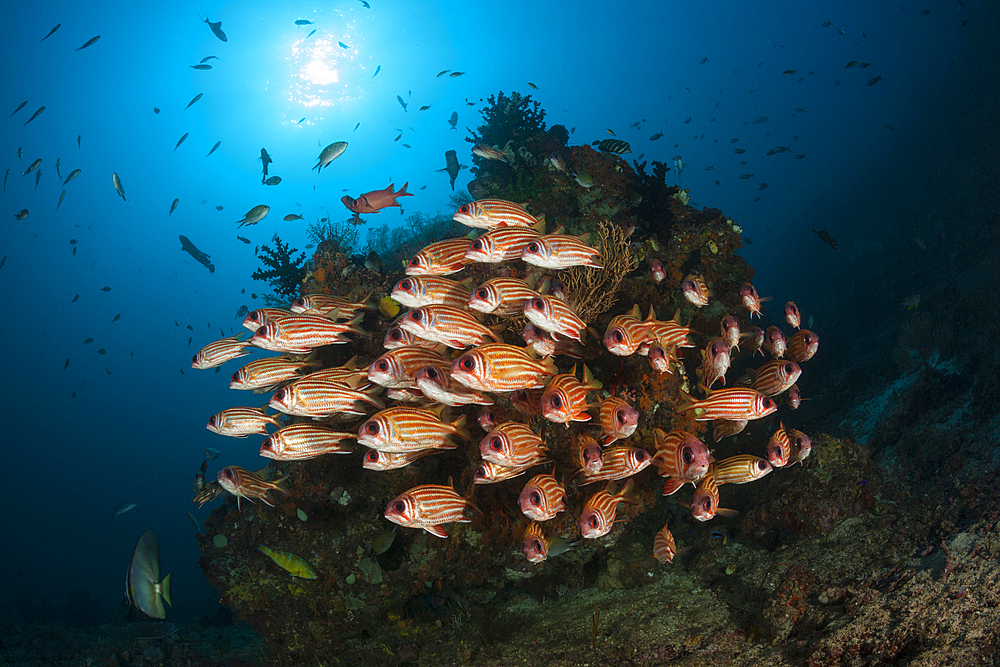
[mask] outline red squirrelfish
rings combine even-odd
[[[541,524],[532,521],[526,529],[522,544],[522,550],[527,560],[532,563],[544,562],[549,556],[557,556],[570,550],[576,544],[558,536],[550,540],[545,538]]]
[[[482,344],[488,339],[497,342],[501,342],[496,333],[478,322],[468,309],[442,305],[428,305],[412,310],[399,320],[399,327],[423,339],[440,343],[455,349],[461,349]]]
[[[415,382],[418,389],[429,399],[445,405],[456,406],[472,404],[485,405],[490,405],[494,403],[493,399],[481,393],[473,391],[458,383],[452,382],[447,368],[432,365],[421,369],[415,376]]]
[[[749,341],[749,354],[752,356],[762,349],[764,341],[765,331],[757,326],[752,326],[746,334],[745,336]],[[763,357],[763,352],[760,353]]]
[[[583,486],[600,481],[610,481],[622,479],[629,477],[643,470],[652,463],[653,457],[646,450],[636,447],[618,446],[610,448],[602,453],[602,464],[599,470],[594,473],[582,472],[579,485]]]
[[[633,502],[627,498],[633,486],[633,480],[629,480],[618,494],[611,494],[611,486],[594,494],[585,504],[579,522],[581,533],[585,539],[595,539],[606,535],[612,528],[615,521],[617,508],[622,502]]]
[[[483,407],[480,411],[477,417],[477,422],[484,431],[488,432],[494,428],[500,422],[495,409],[488,407]]]
[[[799,408],[802,400],[800,391],[795,383],[788,390],[786,398],[787,405],[794,410]]]
[[[375,308],[372,304],[365,302],[352,302],[346,298],[322,294],[312,294],[297,298],[290,307],[292,313],[303,314],[324,315],[328,316],[332,313],[336,313],[336,317],[340,319],[351,319],[361,310]]]
[[[766,329],[764,339],[764,346],[774,358],[779,359],[783,357],[787,348],[787,344],[783,332],[777,327],[772,325]]]
[[[593,405],[587,402],[587,393],[592,390],[600,389],[602,384],[593,377],[588,367],[584,366],[582,382],[576,379],[575,374],[560,374],[550,380],[542,394],[540,404],[542,415],[550,421],[558,423],[568,424],[572,421],[589,421],[592,416],[585,411]]]
[[[537,460],[544,451],[541,438],[527,426],[521,423],[508,421],[498,425],[492,430],[480,441],[479,448],[483,459],[506,467],[518,467]]]
[[[583,358],[585,350],[581,344],[572,339],[566,338],[554,339],[550,333],[541,329],[536,325],[528,322],[522,330],[522,337],[525,341],[540,357],[565,356],[577,359]]]
[[[482,461],[475,471],[473,477],[473,484],[492,484],[514,478],[523,474],[536,465],[545,461],[545,455],[540,452],[537,457],[527,463],[516,466],[505,466],[494,463],[490,461]]]
[[[748,420],[731,420],[719,419],[713,421],[713,438],[717,444],[723,438],[735,435],[743,431],[748,424]]]
[[[725,316],[721,322],[721,326],[722,338],[730,348],[739,350],[740,330],[740,326],[738,320],[732,316]]]
[[[411,276],[434,275],[448,275],[457,272],[473,262],[465,258],[465,253],[471,241],[465,237],[456,239],[447,239],[430,244],[417,253],[408,263],[405,270],[406,275]]]
[[[582,433],[578,438],[576,446],[577,450],[577,459],[583,474],[591,476],[595,475],[600,471],[603,466],[603,452],[599,443],[593,438]]]
[[[472,149],[473,154],[487,160],[500,160],[512,163],[513,155],[509,150],[501,150],[484,143],[480,143],[475,145]]]
[[[784,467],[788,464],[791,453],[790,439],[783,425],[784,424],[780,424],[780,428],[771,436],[766,446],[766,456],[770,464],[776,468]]]
[[[690,508],[694,519],[703,522],[708,521],[718,514],[729,517],[734,517],[739,514],[735,510],[719,508],[719,490],[711,468],[708,473],[701,479],[690,503]]]
[[[482,263],[499,263],[512,261],[521,258],[522,252],[528,244],[540,238],[540,232],[533,228],[517,227],[506,227],[489,231],[471,242],[465,253],[465,258],[472,261]]]
[[[498,199],[482,199],[464,205],[454,214],[453,219],[457,222],[470,227],[488,230],[505,227],[534,227],[538,221],[521,206],[512,202]]]
[[[380,409],[384,408],[382,401],[364,392],[356,390],[340,382],[308,376],[276,391],[269,402],[269,406],[286,414],[317,419],[337,415],[361,416],[367,413],[362,404],[368,404]]]
[[[258,473],[247,470],[238,466],[228,466],[219,471],[217,478],[218,483],[224,490],[237,497],[239,507],[242,497],[250,500],[259,499],[269,506],[274,506],[268,497],[267,492],[273,489],[287,496],[291,496],[289,492],[279,485],[287,476],[282,477],[272,482],[265,481]]]
[[[408,182],[398,191],[394,191],[394,183],[383,189],[369,192],[361,195],[357,200],[345,195],[341,200],[348,209],[357,214],[372,214],[380,212],[385,207],[402,207],[396,200],[402,196],[414,196],[406,191]]]
[[[412,488],[389,502],[384,515],[389,520],[404,527],[421,528],[438,537],[446,538],[447,534],[441,524],[457,522],[467,523],[471,521],[466,515],[466,508],[481,513],[470,500],[458,494],[452,486],[425,484]]]
[[[427,349],[437,349],[441,345],[433,341],[428,341],[402,329],[397,323],[388,328],[383,340],[383,347],[388,350],[392,350],[406,346],[412,346],[421,347]]]
[[[536,521],[546,521],[555,517],[557,513],[565,510],[565,489],[560,485],[552,474],[537,474],[525,485],[518,498],[518,504],[523,514]]]
[[[678,429],[667,433],[657,427],[654,431],[654,440],[657,451],[654,461],[661,475],[668,478],[662,495],[672,495],[686,483],[695,484],[706,475],[713,460],[706,445],[691,433]]]
[[[467,299],[467,305],[474,310],[503,317],[509,317],[522,314],[524,302],[540,295],[524,281],[514,278],[499,277],[486,281],[473,290]]]
[[[358,431],[358,443],[365,446],[387,452],[402,452],[433,448],[440,449],[451,449],[456,447],[450,440],[453,436],[467,441],[470,436],[467,430],[463,428],[466,420],[465,414],[450,423],[442,422],[439,416],[432,411],[408,407],[393,407],[379,412],[361,425]]]
[[[732,456],[717,462],[714,466],[714,476],[717,486],[728,483],[743,484],[757,480],[771,472],[773,468],[767,460],[751,455],[744,454]]]
[[[300,378],[305,370],[311,367],[311,363],[299,360],[294,360],[282,357],[271,357],[256,360],[245,365],[232,374],[230,382],[230,388],[236,390],[259,390],[272,388],[284,381],[296,378]]]
[[[415,461],[428,455],[433,454],[443,450],[433,449],[418,450],[406,452],[386,452],[370,449],[365,454],[363,460],[363,468],[368,470],[383,471],[399,469],[407,466]]]
[[[409,388],[415,386],[415,376],[418,371],[428,366],[448,367],[448,363],[439,352],[420,346],[404,346],[392,350],[372,361],[367,370],[367,376],[370,381],[388,388]]]
[[[293,315],[281,320],[269,322],[258,330],[250,340],[252,344],[267,350],[294,353],[307,353],[318,347],[334,344],[345,344],[351,342],[344,334],[350,332],[362,335],[366,333],[359,325],[363,315],[358,315],[353,319],[344,323],[337,323],[323,316],[307,315]]]
[[[647,355],[653,369],[660,373],[674,373],[670,363],[680,361],[676,356],[676,348],[671,348],[668,350],[657,344],[651,344],[647,350]]]
[[[355,433],[339,432],[317,424],[307,423],[299,423],[284,427],[265,438],[260,447],[260,456],[282,461],[307,460],[326,454],[351,454],[353,449],[341,443],[344,439],[355,439]]]
[[[818,350],[819,340],[817,335],[812,331],[801,329],[790,338],[787,343],[787,357],[791,360],[798,363],[802,363],[812,358]]]
[[[607,446],[619,439],[628,438],[636,430],[639,416],[638,411],[623,399],[615,397],[609,397],[601,402],[599,411],[601,428],[601,434],[604,438],[603,446]]]
[[[703,363],[699,371],[703,384],[710,389],[716,381],[721,380],[723,387],[726,383],[725,375],[730,365],[730,347],[721,338],[710,341],[702,353]]]
[[[695,420],[700,421],[708,421],[716,419],[728,419],[732,420],[749,419],[760,419],[776,411],[777,407],[771,398],[753,389],[747,388],[732,388],[713,391],[707,390],[709,396],[703,400],[697,400],[681,390],[682,404],[676,411],[681,412],[693,411]]]
[[[556,297],[539,295],[525,302],[522,310],[527,319],[543,330],[551,333],[581,341],[583,333],[586,329],[586,325],[566,303]]]
[[[749,310],[751,319],[755,315],[761,318],[761,299],[752,284],[748,283],[740,287],[739,294],[744,306]]]
[[[450,374],[451,378],[474,390],[493,392],[509,392],[519,389],[528,389],[544,386],[546,380],[557,373],[555,367],[550,359],[540,361],[530,358],[525,349],[502,343],[496,343],[481,346],[459,356],[451,365]]]
[[[390,296],[401,305],[412,308],[435,304],[462,307],[469,302],[469,286],[466,281],[459,282],[444,277],[427,275],[409,277],[399,281],[392,290]]]
[[[681,289],[684,296],[689,302],[700,308],[706,306],[712,293],[701,276],[696,274],[689,274],[681,284]]]
[[[784,307],[784,312],[786,320],[792,327],[799,329],[801,324],[801,315],[799,310],[795,303],[791,301],[787,301]]]
[[[634,354],[642,344],[652,341],[648,323],[641,320],[641,312],[636,304],[630,313],[616,316],[611,319],[602,340],[606,348],[613,354],[620,356],[628,356]]]
[[[661,261],[657,259],[650,260],[650,272],[653,280],[657,285],[664,280],[666,276],[665,270]]]
[[[540,388],[533,388],[531,389],[519,389],[510,393],[508,397],[512,407],[519,412],[528,416],[541,416],[541,397],[544,389]]]
[[[266,415],[266,408],[240,407],[234,407],[222,411],[209,418],[207,426],[208,430],[225,436],[243,438],[251,434],[268,435],[267,426],[272,426],[277,428],[279,424],[275,415]]]
[[[791,454],[789,460],[790,464],[795,463],[803,463],[804,459],[808,457],[812,450],[811,438],[804,433],[795,429],[789,429],[787,432],[789,437],[791,449]]]
[[[256,332],[261,327],[273,320],[279,320],[294,314],[290,311],[277,308],[262,308],[249,312],[242,321],[242,326],[252,332]]]
[[[578,266],[585,266],[604,269],[600,252],[586,243],[584,239],[587,235],[580,238],[565,234],[551,234],[539,238],[530,242],[525,246],[520,258],[527,263],[544,268],[553,269],[562,269]]]
[[[218,367],[230,360],[251,354],[247,349],[251,345],[246,341],[241,341],[234,337],[229,337],[208,344],[192,357],[192,368],[202,370]]]
[[[666,523],[656,534],[653,545],[653,554],[659,563],[663,563],[672,562],[677,552],[677,550],[674,538]]]
[[[801,374],[801,368],[797,363],[787,360],[777,359],[766,363],[756,371],[748,369],[753,379],[751,384],[752,388],[768,396],[776,396],[787,390],[797,381]]]

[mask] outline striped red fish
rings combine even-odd
[[[749,349],[748,352],[749,356],[752,356],[762,349],[764,342],[764,338],[765,334],[764,330],[756,326],[751,326],[745,335],[746,339],[749,341],[748,345]],[[763,352],[760,353],[763,357]]]
[[[200,508],[205,504],[214,500],[225,492],[221,485],[216,480],[208,483],[198,490],[195,497],[192,500],[196,508]]]
[[[349,332],[362,335],[366,333],[359,326],[361,314],[346,323],[337,323],[323,316],[309,315],[294,315],[275,321],[270,321],[256,332],[249,341],[256,346],[273,351],[295,353],[308,353],[317,347],[334,344],[343,344],[352,342],[343,335]]]
[[[522,337],[539,357],[565,356],[577,359],[583,359],[585,349],[581,344],[573,339],[560,337],[559,340],[555,340],[550,333],[541,329],[529,321],[522,330]]]
[[[565,234],[553,234],[542,236],[536,240],[531,241],[525,245],[520,258],[527,263],[544,268],[553,269],[562,269],[578,266],[586,266],[603,269],[602,258],[600,252],[586,243],[584,239]]]
[[[653,547],[653,554],[659,563],[663,563],[672,562],[677,552],[675,540],[666,523],[655,535]]]
[[[523,488],[518,498],[518,504],[523,514],[536,521],[545,521],[553,518],[560,512],[566,509],[565,500],[566,492],[552,474],[545,473],[534,476]]]
[[[477,311],[504,317],[509,317],[522,314],[524,302],[538,295],[525,281],[514,278],[499,277],[486,281],[473,290],[467,300],[467,306]]]
[[[714,477],[714,471],[710,468],[708,473],[702,478],[697,487],[691,501],[690,506],[693,518],[702,522],[709,521],[718,514],[723,516],[734,517],[739,514],[735,510],[719,508],[719,489]]]
[[[716,419],[738,420],[743,419],[760,419],[776,411],[777,407],[771,398],[753,389],[740,387],[713,391],[707,390],[709,396],[700,402],[681,390],[682,404],[676,410],[682,413],[693,410],[695,421],[708,421]]]
[[[698,372],[704,385],[710,389],[716,381],[721,380],[723,387],[726,383],[725,374],[730,366],[730,348],[721,338],[710,341],[702,353],[703,363]]]
[[[388,350],[391,350],[406,346],[411,346],[422,347],[426,349],[436,349],[440,347],[440,344],[433,341],[428,341],[402,329],[397,323],[388,328],[383,340],[383,347]]]
[[[627,438],[633,434],[637,427],[639,415],[638,411],[623,399],[616,397],[608,397],[601,402],[599,411],[601,428],[601,434],[604,438],[603,445],[607,446],[619,439]]]
[[[539,295],[525,302],[523,306],[523,312],[527,319],[540,328],[557,336],[562,336],[582,342],[582,336],[586,329],[586,325],[564,301],[552,296]]]
[[[297,423],[283,428],[265,438],[260,447],[260,456],[282,461],[291,461],[312,459],[325,454],[349,454],[353,452],[352,448],[342,443],[343,440],[355,438],[355,433],[339,432],[321,425],[309,423]]]
[[[741,454],[728,457],[717,462],[714,466],[714,475],[716,484],[720,485],[728,483],[743,484],[757,480],[771,472],[773,468],[767,460],[749,454]]]
[[[267,426],[280,427],[276,416],[266,414],[266,408],[240,407],[234,407],[222,411],[209,418],[207,426],[208,430],[225,436],[243,438],[251,434],[268,435]]]
[[[430,244],[417,253],[408,263],[405,270],[406,276],[440,275],[448,275],[459,271],[473,262],[465,258],[465,253],[470,243],[469,239],[465,237],[456,239],[447,239]]]
[[[520,258],[526,245],[540,238],[540,232],[532,228],[522,227],[505,227],[489,231],[471,242],[465,254],[465,258],[472,261],[482,263],[499,263],[512,261]]]
[[[649,265],[651,277],[656,284],[661,283],[666,277],[666,272],[661,261],[657,259],[652,259]]]
[[[787,430],[790,441],[791,453],[788,464],[799,463],[804,465],[803,461],[810,455],[812,447],[811,438],[801,431],[794,429]]]
[[[205,370],[220,366],[228,361],[250,354],[247,348],[251,347],[248,341],[240,341],[235,336],[218,340],[208,344],[192,357],[192,369]]]
[[[802,400],[800,391],[797,386],[797,384],[793,384],[788,390],[786,398],[786,402],[789,407],[794,410],[799,408]]]
[[[487,339],[497,342],[502,342],[495,332],[478,322],[475,318],[464,306],[460,308],[435,304],[414,309],[400,319],[399,326],[403,329],[426,340],[438,342],[456,350],[483,344]]]
[[[627,498],[635,483],[630,479],[617,495],[611,492],[611,486],[594,494],[586,503],[580,516],[579,523],[582,536],[587,539],[594,539],[604,536],[610,531],[614,524],[618,505],[624,502],[633,502]]]
[[[334,315],[339,319],[351,319],[357,315],[359,311],[374,309],[374,305],[366,301],[362,302],[351,302],[348,298],[323,294],[311,294],[300,297],[294,301],[290,307],[292,313],[330,316]]]
[[[506,227],[532,227],[539,221],[521,206],[512,202],[498,199],[481,199],[461,206],[453,216],[454,221],[470,227],[482,229],[492,229]]]
[[[242,321],[242,326],[252,332],[256,332],[261,327],[265,325],[270,321],[275,321],[293,315],[292,311],[276,308],[262,308],[249,312]]]
[[[690,302],[699,308],[706,306],[709,302],[709,298],[712,294],[702,277],[697,274],[689,274],[680,285],[683,296]]]
[[[602,464],[599,470],[593,473],[582,471],[580,486],[602,481],[613,481],[629,477],[643,470],[652,463],[653,457],[646,450],[637,447],[617,446],[605,450],[602,454]]]
[[[791,301],[787,301],[784,307],[784,312],[786,320],[792,327],[799,329],[801,324],[801,314],[796,304]]]
[[[471,509],[481,514],[470,500],[458,494],[452,486],[426,484],[412,488],[389,502],[384,516],[392,522],[405,527],[420,528],[437,537],[446,538],[447,534],[441,524],[457,522],[467,523],[471,521],[466,515],[466,510]]]
[[[363,460],[363,468],[368,470],[383,471],[399,469],[407,466],[415,461],[428,455],[436,453],[443,450],[435,449],[418,450],[405,452],[383,452],[378,450],[370,449],[365,453]]]
[[[389,452],[398,452],[428,449],[451,449],[456,447],[449,439],[454,438],[468,440],[470,436],[464,425],[467,417],[463,415],[451,423],[443,422],[435,412],[411,407],[392,407],[377,413],[361,425],[358,431],[358,443],[373,449]]]
[[[408,181],[396,192],[393,183],[383,189],[367,192],[355,199],[345,195],[341,198],[342,203],[351,211],[356,214],[373,214],[378,213],[385,207],[402,207],[397,198],[403,196],[415,196],[407,191]]]
[[[500,422],[496,410],[491,407],[483,407],[477,416],[477,422],[484,431],[488,432],[494,428]]]
[[[491,146],[484,143],[480,143],[473,146],[472,151],[474,155],[487,160],[500,160],[513,164],[513,154],[509,149],[510,144],[509,142],[503,151],[495,146]]]
[[[749,310],[751,320],[754,315],[761,317],[761,300],[756,290],[752,284],[747,283],[742,285],[739,291],[739,295],[744,306]]]
[[[591,476],[595,475],[603,468],[603,451],[599,443],[593,438],[585,434],[578,434],[576,443],[577,459],[583,474]]]
[[[549,557],[557,556],[573,548],[577,544],[560,537],[550,539],[546,538],[541,525],[536,522],[531,522],[525,531],[522,542],[522,550],[528,562],[535,563],[543,562]]]
[[[713,421],[713,437],[716,444],[723,438],[736,435],[744,430],[749,422],[745,419],[741,420],[731,420],[719,419]]]
[[[272,388],[284,381],[302,377],[304,371],[313,365],[309,362],[279,357],[271,357],[255,360],[245,365],[231,375],[230,389],[241,390],[260,390]]]
[[[267,494],[272,490],[280,492],[286,496],[290,496],[289,492],[279,484],[288,476],[282,477],[272,482],[265,481],[260,474],[250,471],[238,466],[227,466],[217,473],[217,481],[224,490],[237,497],[238,501],[238,508],[242,497],[250,500],[259,499],[269,506],[274,506]]]
[[[641,320],[641,312],[636,304],[630,313],[616,316],[611,319],[602,340],[606,348],[613,354],[620,356],[628,356],[634,354],[642,344],[651,341],[648,325]]]
[[[692,329],[682,325],[678,322],[679,312],[675,314],[674,319],[663,321],[656,320],[654,310],[651,306],[648,316],[643,322],[648,328],[647,340],[653,340],[666,350],[675,347],[682,348],[695,346],[688,340],[687,336],[696,332]],[[638,353],[644,354],[641,348]]]
[[[787,344],[783,332],[777,327],[772,325],[766,329],[763,344],[764,348],[768,350],[772,357],[779,359],[783,357],[787,348]]]
[[[517,422],[507,421],[498,425],[487,434],[479,443],[479,448],[483,459],[506,467],[518,467],[537,460],[540,455],[544,454],[545,449],[539,436],[527,426]]]
[[[361,385],[366,385],[367,375],[366,369],[359,369],[356,365],[357,357],[355,356],[340,366],[321,369],[311,373],[308,377],[315,380],[322,380],[340,383],[355,389],[362,388]]]
[[[646,355],[650,362],[652,368],[658,373],[674,373],[672,364],[679,363],[676,346],[666,349],[658,344],[652,343],[646,350]]]
[[[417,372],[415,379],[416,387],[428,398],[444,405],[455,406],[474,404],[479,405],[490,405],[494,403],[493,399],[482,393],[473,391],[457,382],[452,382],[447,368],[432,365],[424,368]]]
[[[482,461],[475,471],[473,478],[473,484],[491,484],[496,483],[522,475],[531,468],[546,460],[545,455],[539,451],[539,455],[527,463],[516,466],[505,466],[489,461]]]
[[[722,338],[730,348],[739,350],[739,342],[741,338],[740,326],[738,321],[735,317],[726,315],[721,322],[721,328]]]
[[[804,329],[800,329],[787,341],[787,358],[798,363],[802,363],[811,359],[817,353],[819,342],[819,338],[814,332]]]
[[[542,415],[551,422],[567,424],[573,421],[589,421],[592,417],[586,411],[595,404],[588,403],[587,396],[589,391],[600,389],[602,384],[594,378],[588,367],[584,366],[582,382],[575,377],[575,367],[574,374],[560,374],[551,379],[544,389],[540,401],[540,407]]]
[[[461,355],[452,363],[450,371],[451,378],[474,390],[493,392],[507,392],[544,386],[546,380],[557,373],[553,362],[548,359],[540,361],[530,358],[525,349],[502,343],[496,343],[481,346]]]
[[[779,428],[770,438],[765,449],[768,462],[775,468],[779,468],[788,465],[791,454],[791,445],[789,437],[782,423]]]
[[[285,414],[315,418],[325,418],[335,414],[358,416],[367,414],[364,403],[380,409],[384,408],[382,401],[364,392],[353,389],[342,383],[310,375],[276,391],[270,400],[269,406]]]
[[[439,352],[421,346],[405,346],[393,349],[372,361],[367,370],[367,376],[370,381],[388,388],[404,388],[415,387],[415,375],[420,369],[430,366],[447,368],[449,364]]]
[[[751,387],[764,395],[771,396],[779,395],[791,387],[799,378],[802,372],[801,368],[795,361],[776,359],[766,363],[757,370],[747,369],[752,377]]]
[[[469,288],[471,279],[459,282],[440,276],[424,275],[404,278],[395,285],[390,295],[395,301],[404,306],[412,308],[416,308],[427,305],[438,304],[459,307],[463,307],[469,302]]]
[[[695,484],[706,475],[713,460],[706,445],[690,432],[679,429],[667,433],[657,427],[654,431],[654,440],[657,452],[654,461],[659,470],[660,475],[668,478],[665,484],[663,495],[672,495],[686,483]]]

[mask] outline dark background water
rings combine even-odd
[[[531,93],[579,145],[608,137],[607,127],[648,160],[684,159],[683,181],[695,205],[721,208],[753,240],[742,253],[757,271],[757,290],[780,304],[793,297],[823,337],[824,361],[801,383],[806,396],[849,366],[866,338],[904,316],[901,301],[910,291],[922,294],[921,308],[947,309],[957,289],[943,267],[960,264],[977,242],[975,215],[997,207],[995,9],[985,2],[923,3],[689,3],[685,4],[515,3],[500,13],[479,3],[359,2],[323,3],[113,4],[96,11],[45,2],[6,7],[8,34],[0,48],[6,68],[0,109],[26,108],[1,121],[0,167],[11,171],[6,187],[0,270],[7,350],[1,389],[7,411],[0,619],[17,620],[29,615],[90,620],[115,613],[131,548],[146,527],[159,535],[164,571],[174,571],[174,621],[211,613],[217,595],[200,577],[189,512],[193,477],[209,445],[223,451],[211,472],[228,463],[260,468],[255,446],[205,431],[207,416],[235,402],[226,382],[233,364],[218,375],[190,370],[190,356],[204,344],[239,327],[233,313],[267,287],[251,280],[254,244],[269,243],[274,231],[300,248],[307,242],[304,221],[283,222],[285,213],[345,219],[339,198],[410,181],[406,213],[450,212],[443,152],[452,148],[471,165],[463,127],[477,127],[482,100],[499,90]],[[320,175],[310,171],[322,147],[338,139],[351,142],[347,152]],[[253,245],[237,242],[235,221],[260,202],[273,210],[259,226],[239,230]],[[179,250],[179,233],[213,256],[214,276]],[[260,185],[260,147],[267,147],[282,184]],[[222,44],[197,17],[200,10],[221,21],[230,41]],[[401,223],[398,212],[369,216],[368,227]],[[814,228],[831,232],[841,248],[835,252],[810,232]],[[36,157],[43,157],[41,181],[21,174]],[[112,508],[127,499],[140,505],[111,521]],[[119,173],[129,201],[123,202],[111,185],[111,172]],[[59,157],[63,179],[76,167],[84,171],[64,187],[54,172]],[[188,68],[212,54],[210,72]],[[467,72],[463,77],[434,76],[444,68]],[[84,51],[73,50],[98,33],[102,39]],[[459,111],[458,133],[447,126],[452,111]],[[24,122],[42,104],[46,111],[25,127]],[[38,42],[56,22],[63,25],[51,38]]]

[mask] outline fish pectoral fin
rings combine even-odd
[[[684,483],[683,481],[670,477],[672,478],[668,478],[664,486],[663,495],[667,496],[671,495],[683,487]]]
[[[441,525],[432,525],[430,526],[424,526],[424,530],[440,538],[447,538],[447,534]]]

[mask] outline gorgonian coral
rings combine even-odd
[[[258,268],[251,277],[256,280],[267,281],[278,296],[292,298],[298,294],[300,284],[305,274],[304,264],[306,257],[304,252],[294,261],[292,257],[298,250],[281,241],[279,237],[275,236],[275,248],[272,249],[266,245],[262,245],[258,254],[262,263],[271,269]]]

